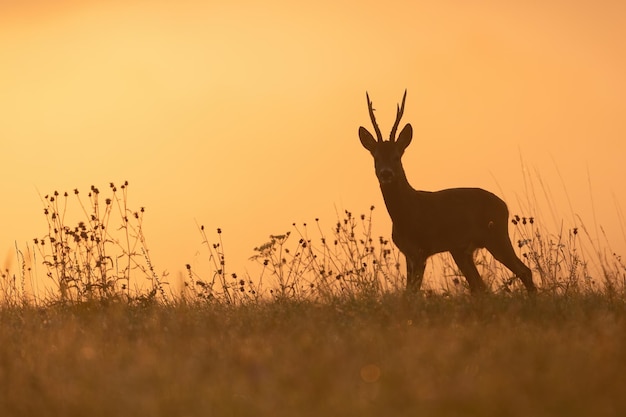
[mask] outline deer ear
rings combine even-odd
[[[403,152],[410,143],[411,143],[413,132],[411,124],[407,124],[402,130],[398,136],[396,142]]]
[[[377,143],[372,134],[365,128],[361,126],[359,129],[359,136],[362,146],[371,152],[373,152]]]

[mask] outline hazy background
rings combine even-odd
[[[416,133],[403,161],[413,187],[429,190],[459,186],[478,186],[494,191],[508,202],[512,213],[541,216],[541,208],[528,206],[524,179],[534,178],[557,204],[554,223],[572,224],[578,214],[589,228],[603,227],[612,246],[622,253],[626,246],[623,219],[626,136],[626,3],[610,0],[532,2],[390,1],[309,2],[275,1],[68,1],[26,0],[18,2],[0,1],[0,193],[0,255],[9,267],[16,243],[21,247],[47,232],[39,195],[79,188],[85,195],[92,184],[105,191],[110,182],[130,181],[130,206],[146,206],[145,231],[157,271],[176,275],[203,250],[196,222],[211,231],[221,226],[231,270],[244,271],[253,247],[266,241],[269,234],[286,232],[293,222],[311,222],[318,216],[329,230],[344,207],[360,214],[375,204],[375,224],[389,237],[390,226],[368,152],[361,147],[356,133],[360,124],[370,128],[364,92],[370,91],[383,133],[387,136],[404,89],[409,88],[404,121],[411,122]]]

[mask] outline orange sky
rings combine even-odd
[[[513,213],[543,209],[525,207],[524,168],[553,192],[559,216],[569,222],[578,214],[588,226],[603,225],[614,248],[626,249],[619,213],[624,204],[626,110],[626,4],[615,1],[494,2],[324,1],[303,4],[286,1],[151,1],[106,2],[25,0],[12,5],[0,1],[0,123],[2,196],[0,211],[0,250],[7,254],[47,231],[38,194],[108,185],[130,181],[130,206],[146,206],[145,230],[157,270],[176,274],[203,249],[195,221],[211,230],[221,226],[230,263],[236,271],[244,271],[253,247],[266,241],[268,234],[286,232],[292,223],[321,219],[331,230],[337,209],[365,212],[372,203],[377,207],[375,223],[389,237],[390,227],[369,154],[360,145],[356,131],[361,124],[370,127],[364,92],[370,91],[382,129],[388,132],[404,88],[409,90],[404,122],[411,122],[416,133],[403,161],[413,187],[429,190],[459,186],[477,186],[493,190],[507,201]]]

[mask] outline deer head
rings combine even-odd
[[[406,179],[402,165],[401,158],[407,146],[411,143],[412,137],[412,125],[406,124],[396,139],[395,135],[404,111],[405,101],[407,92],[405,91],[401,105],[398,105],[396,119],[391,131],[390,136],[388,141],[384,141],[376,120],[373,107],[367,92],[366,95],[369,113],[376,135],[377,139],[365,128],[361,126],[359,129],[359,136],[361,143],[374,157],[376,174],[381,185],[392,183],[400,179]]]

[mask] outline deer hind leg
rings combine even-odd
[[[462,250],[449,251],[457,265],[467,280],[472,294],[478,294],[486,292],[487,288],[478,271],[474,262],[473,255],[474,251]]]
[[[411,256],[405,255],[406,259],[407,269],[407,282],[406,291],[409,292],[416,293],[420,290],[423,279],[426,263],[426,259],[420,256]]]
[[[532,271],[518,258],[507,234],[505,238],[500,240],[497,244],[491,244],[486,247],[496,260],[497,260],[513,272],[522,282],[529,293],[534,294],[537,290],[532,279]]]

